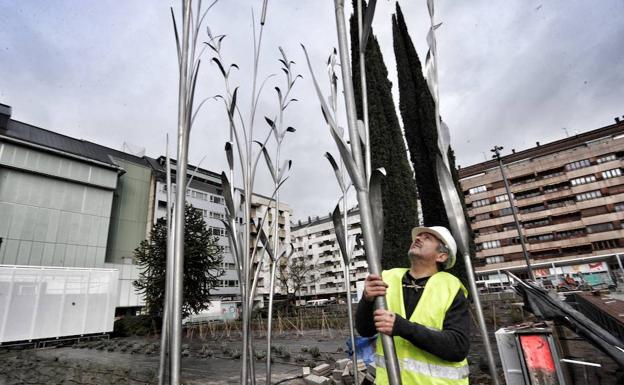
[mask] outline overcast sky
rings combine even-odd
[[[624,1],[618,0],[584,1],[438,1],[436,21],[444,23],[438,31],[440,111],[450,127],[452,144],[462,167],[483,161],[495,144],[505,146],[504,154],[534,146],[536,141],[544,143],[614,123],[613,118],[624,114]],[[146,149],[147,155],[155,157],[165,153],[165,134],[176,137],[178,72],[169,7],[173,5],[179,16],[179,2],[163,0],[122,1],[0,0],[0,102],[12,106],[14,119],[121,150],[124,142]],[[282,85],[278,46],[282,46],[305,78],[296,84],[292,95],[300,100],[287,109],[286,122],[298,130],[284,141],[283,157],[293,159],[292,177],[283,187],[282,199],[293,207],[295,218],[327,214],[337,202],[339,191],[323,152],[337,152],[323,120],[299,43],[307,45],[317,76],[327,90],[325,62],[336,42],[333,0],[270,0],[261,56],[260,77],[276,74],[269,82],[258,112],[257,139],[268,132],[262,117],[276,114],[275,85]],[[225,60],[239,64],[240,70],[232,78],[234,85],[241,85],[239,100],[244,113],[248,113],[252,59],[252,7],[258,15],[262,0],[220,0],[205,20],[215,34],[226,34],[222,49]],[[227,166],[222,148],[229,135],[226,117],[221,104],[211,102],[202,110],[191,134],[190,161],[196,164],[205,156],[202,167],[219,172]],[[395,1],[379,0],[373,31],[378,36],[398,103],[391,26]],[[409,30],[422,61],[426,52],[425,36],[429,24],[425,0],[402,0],[401,4]],[[197,99],[225,92],[219,71],[206,55],[202,66]],[[259,172],[259,192],[268,193],[268,174],[264,168]]]

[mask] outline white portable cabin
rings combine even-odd
[[[111,332],[113,328],[118,284],[118,271],[114,269],[79,268],[32,266],[0,265],[0,344],[21,341],[30,341]]]

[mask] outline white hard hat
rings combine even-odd
[[[456,242],[453,237],[449,230],[445,227],[441,226],[434,226],[430,227],[414,227],[412,230],[412,242],[418,234],[425,232],[433,234],[435,237],[445,245],[446,245],[449,250],[448,258],[444,264],[444,269],[446,270],[454,266],[456,261],[456,257],[457,247]]]

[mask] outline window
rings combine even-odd
[[[572,162],[565,165],[566,172],[567,171],[569,171],[578,169],[590,166],[591,164],[589,160],[587,159],[583,159],[583,160]]]
[[[585,229],[581,228],[577,228],[579,229],[574,229],[565,231],[557,232],[555,236],[557,240],[563,239],[567,239],[582,236],[584,236],[586,233]]]
[[[490,204],[489,199],[482,199],[480,200],[479,200],[472,202],[472,207],[481,207]]]
[[[223,228],[212,226],[209,227],[209,232],[214,236],[226,236],[226,230]]]
[[[570,185],[575,186],[589,183],[594,182],[596,181],[596,177],[593,175],[589,175],[581,177],[570,180]]]
[[[592,199],[597,198],[602,196],[600,190],[596,190],[588,192],[579,194],[576,195],[576,200],[579,201],[583,201]]]
[[[498,203],[501,202],[508,201],[508,196],[507,194],[503,194],[495,197],[495,201]]]
[[[515,198],[519,200],[521,199],[525,199],[533,197],[540,195],[540,191],[538,190],[531,190],[527,191],[522,191],[524,192],[514,194]]]
[[[520,213],[525,214],[541,211],[545,209],[542,203],[537,205],[528,206],[520,208]]]
[[[624,211],[624,203],[618,203],[617,205],[616,203],[614,207],[615,211],[619,212],[620,211]]]
[[[225,204],[224,198],[219,196],[211,195],[210,196],[210,202],[220,204]]]
[[[191,192],[190,196],[197,199],[204,200],[204,201],[208,200],[208,194],[200,191],[195,190],[191,190]],[[188,192],[187,195],[189,195]]]
[[[550,220],[548,219],[539,219],[534,221],[526,222],[522,226],[528,229],[529,228],[533,228],[538,227],[545,226],[550,224]]]
[[[620,168],[617,168],[613,169],[602,172],[602,177],[603,179],[607,179],[617,177],[622,175],[622,172]]]
[[[545,242],[554,240],[554,234],[550,233],[546,233],[548,234],[542,234],[534,236],[529,237],[527,238],[529,243],[534,243]]]
[[[493,241],[487,241],[482,243],[481,245],[483,249],[489,249],[501,247],[500,240],[495,240]]]
[[[225,215],[222,213],[214,212],[210,211],[209,216],[214,219],[225,219]]]
[[[590,233],[594,233],[608,231],[613,230],[613,224],[610,222],[606,222],[608,223],[603,223],[595,224],[587,226],[587,232]]]
[[[499,216],[504,216],[511,215],[512,213],[512,209],[511,207],[507,207],[499,210]]]
[[[480,185],[482,186],[479,186],[469,189],[469,194],[476,194],[481,192],[485,192],[487,190],[485,185]]]
[[[610,154],[601,157],[597,159],[597,162],[598,164],[605,163],[607,162],[616,160],[617,158],[615,154]]]
[[[477,214],[474,218],[475,221],[479,221],[484,220],[492,218],[491,217],[490,213],[484,213],[482,214]]]
[[[486,258],[486,264],[489,264],[500,263],[505,261],[503,256],[492,256]]]

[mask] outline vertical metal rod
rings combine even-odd
[[[491,346],[483,312],[479,294],[476,285],[474,278],[474,272],[469,252],[466,252],[463,256],[464,261],[467,274],[469,278],[469,282],[470,290],[473,294],[473,300],[477,315],[480,331],[486,352],[487,359],[490,364],[489,366],[490,374],[495,385],[499,385],[498,375],[496,371],[496,367],[494,365],[495,361],[493,351]]]
[[[275,277],[280,251],[278,250],[279,244],[279,205],[280,201],[279,184],[279,180],[274,180],[275,198],[275,208],[273,214],[273,220],[271,224],[273,229],[273,255],[274,257],[272,261],[269,290],[269,304],[267,326],[267,343],[266,376],[266,384],[271,385],[271,354],[272,332],[272,323],[273,309],[274,291]],[[279,175],[280,171],[279,167],[280,163],[281,147],[281,141],[277,140],[276,143],[276,159],[275,161],[277,174]],[[281,127],[282,114],[280,110],[280,119],[278,127]],[[270,208],[270,200],[269,202],[269,210]]]
[[[363,25],[362,4],[362,0],[358,0],[357,3],[358,32],[359,40],[359,55],[360,77],[363,114],[363,120],[365,131],[365,165],[366,175],[365,180],[368,180],[371,174],[371,156],[370,137],[369,126],[368,109],[367,86],[365,59],[365,42],[363,42]]]
[[[357,119],[351,69],[348,51],[347,32],[344,14],[344,0],[335,0],[335,13],[338,37],[338,42],[342,74],[344,95],[352,154],[358,170],[363,173],[365,169],[363,164],[361,147],[358,140]],[[368,194],[368,189],[358,188],[357,195],[360,212],[364,242],[370,273],[379,275],[381,271],[377,242],[373,233],[374,227]],[[389,381],[391,385],[401,385],[401,380],[398,360],[394,345],[393,337],[382,334],[381,339]],[[378,309],[387,309],[386,297],[376,297],[374,306]]]
[[[174,221],[175,231],[174,237],[175,249],[174,277],[172,299],[172,322],[170,348],[171,372],[171,385],[179,385],[181,376],[181,354],[183,288],[184,246],[184,223],[186,188],[186,179],[188,155],[189,136],[190,132],[188,110],[188,62],[191,4],[191,0],[184,0],[182,4],[183,21],[180,66],[178,120],[178,136],[176,186],[176,197]]]
[[[504,183],[505,187],[518,235],[521,245],[529,276],[532,281],[536,281],[532,270],[529,256],[520,223],[517,216],[517,211],[510,188],[504,168],[502,160],[500,156],[500,151],[504,148],[500,146],[495,146],[491,151],[495,153],[494,157],[498,160],[501,173]]]
[[[344,270],[347,300],[347,307],[350,337],[352,346],[352,359],[354,371],[354,383],[359,385],[358,376],[359,374],[357,368],[357,358],[354,327],[352,306],[351,291],[350,269],[351,257],[352,259],[351,249],[348,245],[348,210],[346,198],[346,190],[343,194],[343,207],[344,215],[343,213],[344,231],[344,244],[347,245],[346,250],[348,254],[343,260],[345,266]],[[343,172],[343,181],[344,179],[344,170]]]
[[[167,354],[170,339],[171,325],[171,307],[172,303],[171,298],[173,286],[173,271],[174,267],[173,252],[172,225],[172,212],[173,206],[172,197],[171,168],[171,164],[169,156],[169,139],[167,134],[166,145],[166,186],[167,202],[166,223],[167,241],[166,262],[165,297],[163,311],[163,315],[161,331],[161,342],[159,374],[159,385],[164,385],[165,381],[166,367],[168,367],[169,357]]]

